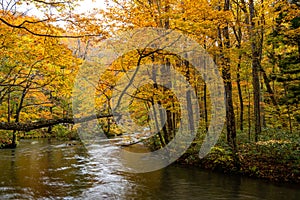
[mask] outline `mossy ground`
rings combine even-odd
[[[265,129],[259,138],[259,142],[253,142],[253,140],[249,141],[247,134],[242,132],[238,133],[237,139],[238,143],[238,156],[240,163],[240,167],[237,168],[233,158],[233,154],[231,148],[226,143],[225,137],[221,136],[217,144],[213,147],[208,155],[202,159],[199,159],[198,152],[200,148],[199,144],[192,145],[188,150],[176,163],[187,165],[195,165],[205,169],[220,171],[224,173],[231,173],[244,175],[252,177],[259,178],[276,182],[283,182],[300,183],[300,140],[299,133],[294,133],[292,134],[281,130],[269,129]]]

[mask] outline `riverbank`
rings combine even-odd
[[[249,142],[246,135],[241,132],[238,136],[238,155],[240,163],[239,170],[236,166],[231,149],[224,141],[226,139],[221,137],[216,145],[211,150],[207,156],[200,160],[198,154],[200,147],[197,143],[194,143],[188,150],[176,163],[183,165],[190,165],[197,166],[204,169],[221,172],[227,174],[238,174],[244,176],[252,177],[274,182],[279,182],[300,183],[300,147],[299,138],[296,133],[291,136],[285,132],[273,130],[265,130],[260,138],[259,142]]]
[[[17,134],[17,138],[20,139],[27,139],[48,138],[55,138],[59,140],[71,141],[72,140],[80,140],[80,139],[76,130],[63,125],[58,125],[53,127],[51,131],[48,131],[48,129],[40,129],[34,130],[27,132],[18,132]],[[9,148],[16,148],[16,147],[12,145],[12,131],[8,131],[0,130],[0,149]],[[18,141],[17,139],[17,143],[18,145]]]

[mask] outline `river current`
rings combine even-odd
[[[172,165],[160,170],[152,172],[139,174],[127,173],[119,171],[121,163],[116,154],[121,147],[113,145],[108,140],[95,146],[92,154],[97,156],[97,160],[81,145],[70,145],[65,142],[45,139],[37,140],[21,140],[19,146],[15,149],[0,149],[0,199],[111,199],[165,199],[169,200],[176,199],[200,199],[245,200],[250,199],[265,200],[300,199],[300,187],[295,185],[290,185],[284,184],[280,185],[243,177],[226,175],[205,171],[195,167],[185,167]]]

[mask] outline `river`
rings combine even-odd
[[[300,199],[300,193],[299,186],[282,184],[280,185],[243,177],[225,175],[201,170],[194,167],[181,167],[176,165],[172,165],[163,169],[154,172],[139,174],[121,172],[117,170],[120,162],[114,155],[120,147],[113,145],[108,142],[101,144],[97,147],[97,156],[101,158],[96,160],[89,154],[83,146],[79,145],[68,145],[64,142],[60,141],[44,139],[37,140],[21,140],[17,149],[6,149],[0,150],[0,199],[111,199],[165,199],[169,200],[174,199],[216,199],[229,200],[265,199],[280,200],[284,199],[293,200]]]

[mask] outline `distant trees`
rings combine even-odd
[[[288,120],[288,126],[291,133],[293,130],[293,122],[296,120],[299,124],[300,118],[299,108],[300,96],[300,33],[299,35],[300,27],[300,8],[299,1],[290,1],[290,3],[286,3],[285,1],[278,1],[274,6],[274,12],[276,13],[274,21],[274,26],[268,37],[268,43],[270,46],[268,57],[274,65],[270,79],[281,84],[280,90],[274,89],[277,91],[279,104],[283,107],[282,112],[283,116],[287,116]]]

